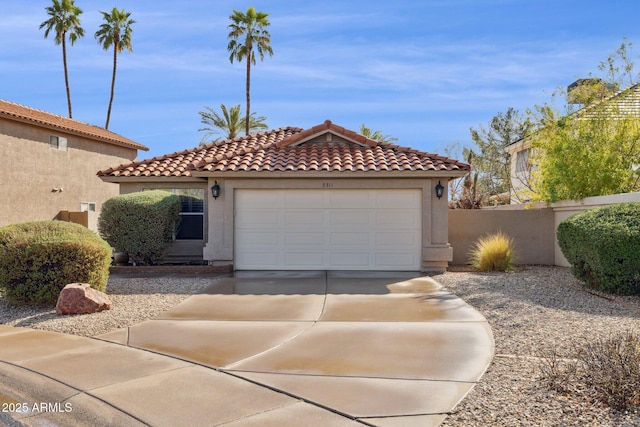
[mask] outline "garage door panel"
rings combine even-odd
[[[342,211],[340,210],[332,210],[329,212],[330,224],[335,226],[339,226],[343,225],[348,226],[369,226],[370,220],[368,211],[360,209],[361,210],[355,210],[351,209]]]
[[[317,268],[323,268],[325,264],[325,254],[322,252],[286,252],[285,255],[285,266],[292,268],[299,269],[300,267]]]
[[[368,246],[370,243],[370,233],[364,232],[330,232],[330,244],[333,245],[343,246],[347,245],[354,246]]]
[[[390,191],[388,192],[379,193],[376,197],[374,206],[377,208],[388,209],[397,209],[398,207],[402,207],[412,209],[419,209],[421,204],[421,198],[419,193],[415,192]]]
[[[282,195],[276,195],[275,198],[272,191],[255,190],[249,193],[238,192],[236,195],[236,203],[242,204],[251,203],[252,206],[268,209],[278,209],[282,204]]]
[[[419,218],[417,218],[414,211],[400,210],[393,211],[387,210],[389,211],[377,211],[375,217],[375,224],[379,228],[395,230],[410,229],[414,230],[418,224]]]
[[[371,263],[371,257],[370,253],[366,252],[334,252],[330,254],[331,265],[335,267],[350,267],[347,269],[367,269]]]
[[[303,225],[321,223],[323,222],[324,215],[322,211],[314,210],[306,210],[298,210],[287,212],[284,214],[285,223],[289,225]]]
[[[283,194],[284,206],[288,209],[319,209],[325,207],[324,196],[321,192],[310,190],[278,190]]]
[[[388,252],[384,253],[377,253],[375,256],[375,260],[376,264],[381,266],[390,268],[395,267],[412,267],[416,261],[415,254],[411,252]]]
[[[344,209],[355,208],[361,209],[370,207],[372,198],[370,193],[359,191],[360,192],[352,191],[336,191],[329,193],[330,208]]]
[[[280,216],[276,210],[258,209],[260,210],[244,210],[236,215],[236,222],[239,224],[251,224],[251,227],[256,228],[262,226],[277,226],[280,222]]]
[[[328,189],[308,190],[249,190],[241,189],[236,191],[235,259],[236,269],[264,269],[419,270],[421,263],[421,190]],[[270,201],[268,206],[263,204],[266,200]]]
[[[270,269],[273,265],[277,265],[281,262],[278,254],[272,251],[257,251],[247,250],[240,254],[237,258],[236,262],[241,265],[250,265],[255,266],[252,268],[261,269]]]
[[[286,232],[285,237],[285,243],[291,245],[302,245],[306,246],[311,245],[317,245],[319,246],[324,244],[324,233],[320,232]]]
[[[376,233],[375,238],[375,245],[378,247],[385,246],[410,247],[414,247],[416,244],[419,237],[412,231],[402,232],[398,231],[396,232],[380,232]]]
[[[266,232],[267,231],[249,230],[236,231],[236,243],[243,247],[264,246],[274,247],[279,245],[280,234],[272,231]]]

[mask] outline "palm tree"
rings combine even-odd
[[[46,39],[51,31],[55,30],[55,37],[54,41],[56,45],[62,44],[63,61],[65,82],[68,105],[69,118],[72,118],[72,108],[66,56],[66,37],[68,33],[72,47],[77,39],[84,36],[84,31],[80,24],[80,17],[82,10],[74,4],[74,0],[53,0],[53,5],[45,8],[50,18],[40,24],[39,29],[45,28],[44,36]]]
[[[272,57],[273,53],[270,43],[270,33],[264,28],[270,25],[268,18],[268,13],[260,12],[256,12],[255,7],[249,7],[246,13],[234,10],[230,18],[232,22],[228,27],[230,30],[229,36],[228,50],[230,53],[230,62],[246,60],[246,108],[245,129],[247,136],[250,131],[250,76],[251,64],[256,64],[254,47],[260,55],[262,61],[266,52]]]
[[[101,24],[99,30],[95,33],[95,37],[99,44],[107,51],[113,45],[113,68],[110,97],[106,120],[105,129],[108,129],[114,93],[117,64],[117,54],[126,49],[130,52],[133,52],[131,38],[132,30],[131,26],[137,21],[130,19],[131,14],[123,9],[119,11],[115,6],[110,13],[101,11],[105,23]]]
[[[209,137],[216,134],[224,133],[224,139],[230,139],[235,138],[241,129],[246,128],[245,124],[246,118],[242,116],[240,105],[230,107],[228,110],[224,104],[220,104],[222,115],[219,114],[210,107],[206,106],[204,108],[209,111],[200,111],[197,113],[201,115],[201,123],[208,126],[204,128],[198,129],[198,131],[208,131],[202,138],[201,145],[210,142],[218,141],[221,137],[214,140],[209,140]],[[254,117],[255,113],[251,113],[249,117],[249,130],[254,131],[263,130],[269,128],[265,122],[266,118],[262,116],[258,117]]]
[[[386,143],[397,141],[397,138],[382,134],[380,130],[373,131],[369,128],[364,125],[366,124],[361,124],[360,130],[360,134],[370,139]]]

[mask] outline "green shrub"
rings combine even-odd
[[[557,231],[558,243],[564,255],[572,267],[573,274],[592,288],[606,292],[631,295],[640,293],[640,203],[626,203],[606,207],[590,209],[570,217],[560,223]]]
[[[70,283],[80,282],[90,284],[92,288],[103,291],[106,287],[111,259],[111,247],[95,233],[80,225],[58,221],[38,221],[7,226],[0,229],[0,287],[8,299],[15,302],[31,302],[41,304],[55,304],[63,287]]]
[[[513,240],[508,236],[501,232],[500,232],[480,238],[473,246],[470,253],[471,263],[473,267],[481,271],[507,271],[511,268],[514,261]]]
[[[108,200],[103,204],[98,223],[98,228],[102,236],[115,250],[128,253],[132,260],[138,263],[153,265],[158,264],[164,257],[173,239],[173,235],[180,220],[181,201],[179,197],[166,191],[157,190],[119,195]]]

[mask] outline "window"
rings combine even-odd
[[[530,170],[529,158],[530,154],[530,149],[526,149],[521,151],[517,152],[516,157],[516,173],[524,173]]]
[[[67,138],[51,135],[50,138],[50,148],[62,151],[67,151]]]
[[[94,202],[81,202],[81,204],[80,211],[83,212],[87,211],[92,212],[96,212],[96,203]]]
[[[181,201],[181,213],[180,211],[181,221],[175,239],[178,240],[204,240],[204,203],[205,189],[161,189],[170,192],[179,196]]]

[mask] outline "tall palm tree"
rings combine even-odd
[[[41,23],[39,29],[45,28],[44,36],[46,39],[51,31],[55,31],[55,37],[54,41],[56,45],[62,44],[63,63],[69,116],[72,119],[72,107],[68,75],[66,51],[66,39],[68,34],[72,47],[77,39],[84,36],[84,30],[81,26],[80,17],[82,10],[74,4],[74,0],[53,0],[53,5],[45,8],[50,18]]]
[[[218,141],[221,137],[214,140],[209,139],[212,135],[223,133],[224,139],[231,139],[236,137],[239,131],[246,127],[245,124],[246,118],[242,116],[240,105],[230,107],[228,110],[224,104],[220,104],[222,115],[219,114],[210,107],[206,106],[204,108],[209,111],[200,111],[197,113],[201,115],[201,123],[208,126],[197,131],[208,131],[202,138],[201,145],[210,142]],[[250,131],[256,131],[269,128],[265,122],[266,118],[262,116],[256,118],[252,112],[250,116],[249,127]]]
[[[262,61],[266,52],[272,57],[273,53],[270,43],[270,34],[266,29],[270,24],[267,18],[269,13],[257,12],[254,7],[249,7],[245,13],[240,11],[234,10],[230,18],[232,22],[228,27],[230,30],[228,37],[229,41],[228,46],[228,50],[230,53],[230,62],[246,60],[246,108],[245,129],[247,136],[250,131],[250,76],[251,64],[256,64],[254,48],[257,51]]]
[[[389,135],[384,135],[380,130],[373,131],[369,128],[364,125],[366,124],[361,124],[360,130],[360,134],[370,139],[386,143],[397,141],[397,138],[393,137]]]
[[[130,52],[133,52],[131,38],[132,30],[131,26],[137,21],[129,18],[131,14],[123,9],[119,11],[115,6],[111,12],[101,12],[105,23],[101,24],[98,31],[95,33],[95,37],[99,44],[107,51],[113,45],[113,68],[110,97],[106,120],[105,129],[108,129],[114,94],[117,64],[117,54],[126,49]]]

